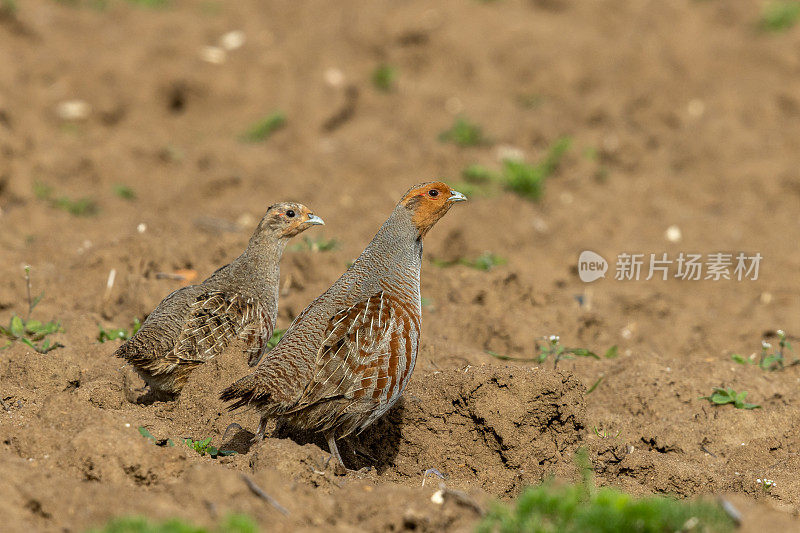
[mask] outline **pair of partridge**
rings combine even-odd
[[[255,371],[237,381],[222,392],[221,399],[232,402],[231,409],[250,406],[262,416],[256,437],[262,437],[268,420],[275,417],[280,423],[296,429],[320,432],[325,436],[332,456],[344,466],[335,440],[364,429],[388,411],[402,395],[413,371],[418,351],[421,331],[420,271],[422,260],[422,240],[434,224],[457,202],[466,200],[465,196],[440,181],[416,185],[406,193],[366,248],[347,271],[325,292],[314,300],[294,321],[278,344],[264,356]]]
[[[254,366],[264,352],[275,326],[278,308],[279,263],[288,240],[314,225],[324,224],[323,220],[301,204],[285,202],[270,206],[252,236],[245,251],[231,263],[220,268],[201,284],[188,286],[175,291],[165,298],[147,318],[138,332],[115,352],[115,356],[125,359],[148,384],[150,397],[161,400],[174,399],[183,388],[192,370],[223,352],[231,341],[238,338],[243,341],[250,365]]]

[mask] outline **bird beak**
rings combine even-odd
[[[324,225],[325,223],[322,218],[319,217],[313,214],[309,214],[308,217],[307,223],[311,225]]]
[[[448,201],[453,202],[466,201],[467,197],[463,194],[457,191],[452,190],[450,195],[448,199]]]

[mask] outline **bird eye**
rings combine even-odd
[[[292,209],[286,211],[286,216],[290,218],[294,217],[295,215],[295,214],[294,210],[290,210]]]
[[[436,189],[432,189],[428,191],[428,195],[432,197],[437,197],[439,193],[440,192]]]

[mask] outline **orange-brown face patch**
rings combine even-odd
[[[448,199],[453,191],[444,182],[430,182],[413,187],[408,191],[401,201],[402,205],[413,211],[412,221],[417,228],[421,237],[446,213],[451,204]]]

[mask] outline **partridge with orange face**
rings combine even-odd
[[[317,431],[325,435],[332,455],[343,465],[335,440],[363,430],[390,409],[403,393],[414,367],[419,345],[421,321],[420,273],[422,258],[422,238],[455,202],[466,200],[465,196],[439,181],[415,186],[406,193],[371,242],[348,270],[324,293],[313,301],[295,320],[279,343],[267,354],[254,372],[236,382],[222,392],[221,399],[233,402],[231,409],[252,405],[262,416],[257,436],[262,437],[268,419],[277,418],[293,428]]]
[[[285,202],[271,206],[253,234],[245,251],[231,263],[219,269],[199,285],[191,285],[175,291],[165,298],[147,318],[138,332],[115,352],[115,356],[126,359],[149,386],[153,399],[172,399],[181,391],[192,370],[221,353],[234,338],[242,338],[251,367],[256,364],[273,332],[278,309],[279,263],[288,240],[314,225],[325,223],[302,204]]]

